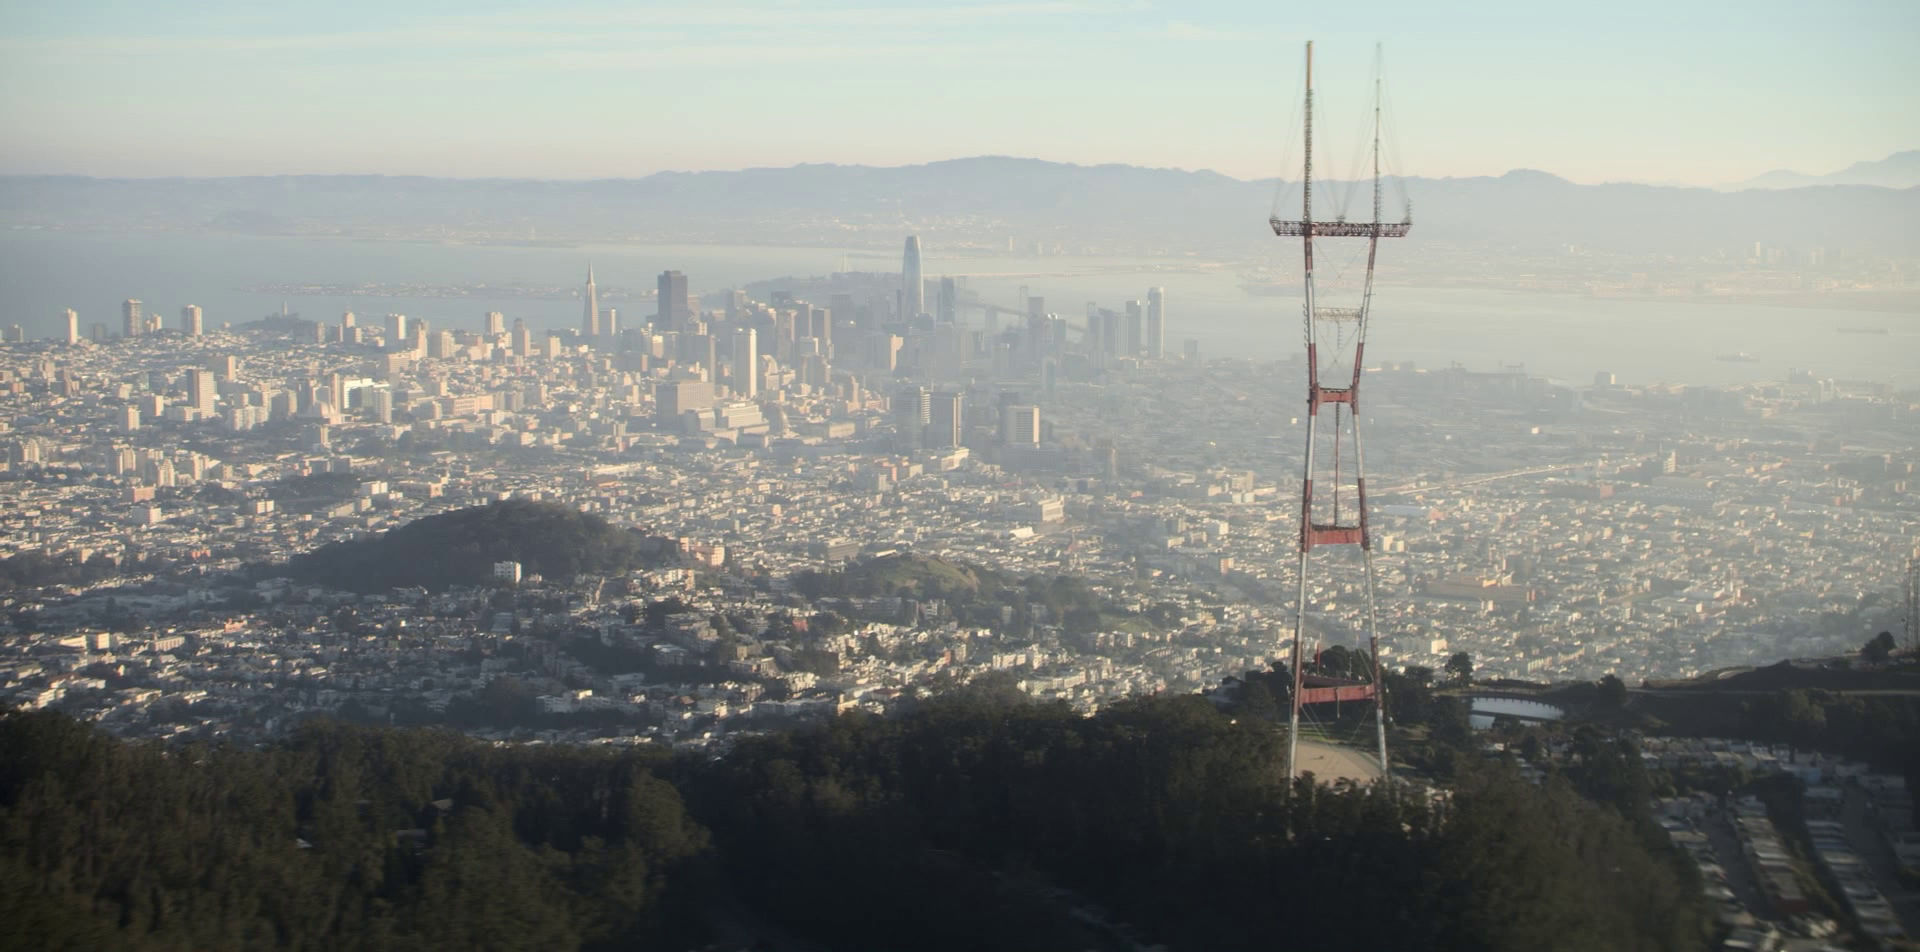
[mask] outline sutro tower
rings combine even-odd
[[[1269,219],[1276,236],[1303,239],[1303,319],[1307,366],[1306,445],[1301,486],[1298,587],[1291,659],[1293,684],[1287,760],[1288,779],[1295,777],[1301,713],[1309,705],[1372,700],[1380,766],[1383,776],[1388,772],[1382,682],[1374,599],[1374,577],[1359,426],[1359,396],[1378,239],[1403,237],[1411,230],[1410,209],[1399,223],[1382,222],[1380,164],[1380,82],[1376,74],[1372,146],[1372,221],[1351,222],[1340,216],[1331,221],[1315,220],[1313,205],[1313,125],[1312,42],[1306,43],[1306,57],[1301,208],[1299,220]],[[1333,676],[1304,674],[1302,661],[1306,629],[1309,557],[1315,546],[1358,545],[1364,565],[1365,620],[1370,678],[1361,681],[1338,671]],[[1367,240],[1364,280],[1356,306],[1321,306],[1315,295],[1314,238],[1358,238]],[[1316,460],[1321,410],[1331,407],[1332,419],[1329,460]],[[1349,506],[1342,508],[1342,487],[1350,483]],[[1319,481],[1324,494],[1316,499],[1315,482]]]

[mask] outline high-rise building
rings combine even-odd
[[[818,343],[819,351],[822,355],[831,356],[833,347],[833,326],[834,314],[832,309],[807,305],[806,336],[814,338]]]
[[[903,302],[900,317],[907,320],[912,320],[925,312],[924,281],[922,270],[921,249],[918,237],[909,235],[905,240],[903,264]]]
[[[939,286],[937,302],[937,317],[941,322],[951,323],[957,321],[957,289],[953,277],[941,277]]]
[[[1149,359],[1158,360],[1165,357],[1165,292],[1163,287],[1152,287],[1148,291],[1145,327],[1144,356]]]
[[[679,329],[692,320],[693,312],[686,276],[679,271],[669,270],[660,274],[657,284],[658,316],[656,322],[669,329]]]
[[[1040,407],[1029,405],[1007,405],[1003,411],[1002,426],[1002,440],[1009,445],[1036,446],[1040,443]]]
[[[132,338],[141,336],[145,329],[145,323],[142,312],[142,302],[138,299],[127,299],[123,304],[123,337]]]
[[[489,338],[497,338],[505,333],[506,328],[504,314],[498,311],[491,311],[486,314],[485,334]]]
[[[599,338],[603,332],[601,325],[601,313],[598,307],[597,291],[591,262],[589,264],[584,292],[584,309],[582,331],[590,340]]]
[[[961,445],[964,425],[963,409],[964,405],[963,393],[954,391],[944,391],[931,394],[928,420],[926,430],[925,445],[930,448],[939,449],[953,448]]]
[[[712,384],[706,381],[686,380],[660,383],[655,390],[656,419],[661,423],[671,426],[684,413],[690,410],[709,410],[716,404]]]
[[[618,338],[622,332],[618,312],[616,308],[609,307],[604,309],[601,324],[601,333],[609,339]]]
[[[892,374],[899,367],[899,358],[903,340],[900,336],[895,334],[881,333],[867,338],[868,349],[867,364],[872,370]]]
[[[1120,355],[1132,357],[1140,356],[1143,340],[1144,306],[1138,299],[1127,301],[1125,313],[1125,323],[1122,329],[1122,337],[1118,350]]]
[[[908,448],[917,448],[921,445],[931,418],[932,406],[932,394],[926,386],[902,388],[893,398],[892,409],[901,442]]]
[[[515,319],[512,330],[512,349],[515,356],[523,358],[531,357],[531,332],[525,323],[523,319]]]
[[[408,336],[408,323],[407,318],[404,314],[390,313],[386,315],[386,342],[388,350],[403,350],[411,347],[411,341]]]
[[[846,293],[834,293],[829,300],[829,309],[833,318],[845,323],[858,323],[861,319],[861,315],[855,306],[853,295]],[[864,325],[860,325],[861,331],[866,329]]]
[[[733,389],[736,395],[749,399],[756,398],[759,390],[757,333],[750,327],[737,330],[733,336]]]
[[[187,371],[187,388],[189,404],[193,410],[203,413],[213,413],[217,399],[217,386],[214,374],[210,370],[192,368]]]
[[[813,388],[823,388],[831,381],[831,368],[826,356],[818,354],[811,354],[801,357],[797,367],[797,382]]]
[[[357,318],[354,312],[349,311],[343,313],[341,321],[341,327],[346,328],[356,327]]]
[[[379,387],[371,390],[367,405],[370,418],[376,422],[383,423],[392,423],[394,400],[392,390],[386,387]]]
[[[704,379],[715,383],[718,379],[718,342],[712,334],[702,333],[687,333],[677,335],[678,359],[686,363],[697,365]]]
[[[181,312],[183,333],[190,337],[196,337],[203,336],[203,313],[202,308],[196,305],[186,305]]]
[[[73,309],[69,308],[64,310],[65,332],[65,340],[69,345],[76,344],[80,341],[79,325],[77,312]]]

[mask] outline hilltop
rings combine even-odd
[[[1730,189],[1781,189],[1828,185],[1867,185],[1891,188],[1912,188],[1920,185],[1920,150],[1908,150],[1890,155],[1884,159],[1858,162],[1838,171],[1821,175],[1813,175],[1790,170],[1774,170],[1744,181],[1725,186]]]
[[[1014,580],[994,570],[913,553],[898,553],[870,558],[853,564],[840,573],[804,573],[796,586],[811,593],[857,596],[879,596],[894,595],[925,598],[965,598],[1016,584]]]
[[[494,562],[519,561],[526,573],[563,581],[582,574],[609,575],[662,564],[672,556],[673,543],[632,530],[615,528],[601,517],[555,503],[516,499],[429,516],[368,539],[333,543],[288,561],[283,573],[298,580],[364,593],[416,586],[438,591],[453,585],[489,585]]]

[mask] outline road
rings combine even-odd
[[[1755,877],[1754,871],[1742,851],[1731,813],[1716,805],[1700,823],[1699,828],[1708,835],[1716,860],[1727,874],[1728,886],[1734,892],[1739,903],[1758,920],[1772,920],[1773,911]]]
[[[1847,842],[1870,867],[1874,875],[1874,883],[1888,900],[1909,937],[1920,936],[1920,893],[1900,882],[1894,856],[1872,815],[1868,796],[1863,789],[1853,784],[1847,784],[1840,819],[1844,826]]]
[[[1427,483],[1391,485],[1375,490],[1376,495],[1383,496],[1389,493],[1405,493],[1416,494],[1452,490],[1508,479],[1585,469],[1593,465],[1592,459],[1583,461],[1528,468],[1478,476]],[[1617,461],[1616,468],[1622,468],[1644,462],[1644,458]]]

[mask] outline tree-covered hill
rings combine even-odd
[[[665,563],[675,550],[670,541],[611,526],[603,518],[555,503],[513,499],[429,516],[368,539],[333,543],[295,558],[276,570],[298,579],[365,594],[414,585],[437,591],[453,585],[488,585],[494,562],[519,561],[525,572],[563,581],[581,574],[614,574]]]
[[[1559,777],[1535,788],[1508,769],[1466,757],[1445,800],[1408,788],[1336,789],[1281,781],[1281,735],[1257,719],[1226,717],[1197,697],[1139,699],[1087,719],[1059,706],[1011,702],[983,690],[929,703],[900,718],[847,715],[816,731],[748,740],[722,758],[550,747],[495,748],[443,733],[309,725],[278,746],[254,750],[131,744],[46,713],[0,715],[0,947],[47,949],[576,949],[653,948],[1012,949],[1217,948],[1570,950],[1694,949],[1704,946],[1699,888],[1612,808],[1584,799]]]
[[[1061,625],[1071,634],[1120,629],[1143,630],[1151,627],[1147,618],[1116,608],[1092,589],[1083,577],[1035,574],[1023,578],[988,567],[913,553],[901,553],[860,560],[837,571],[805,571],[794,574],[793,589],[812,599],[887,596],[948,602],[956,618],[966,624],[995,625],[1003,618],[1003,609],[1009,609],[1016,626],[1023,627],[1038,621]]]
[[[794,582],[795,588],[810,597],[837,596],[898,596],[940,599],[967,599],[1017,584],[1017,580],[991,569],[913,553],[902,553],[875,557],[856,562],[837,572],[806,571],[798,574]]]
[[[649,758],[588,749],[498,750],[448,733],[364,730],[317,724],[272,749],[172,748],[122,742],[57,715],[38,713],[0,717],[0,948],[53,950],[342,949],[430,950],[627,948],[630,941],[672,932],[671,907],[660,900],[673,867],[707,849],[706,833],[685,816],[677,791],[650,772]]]

